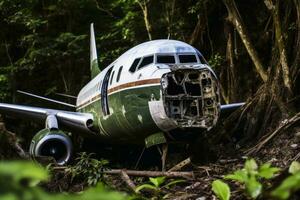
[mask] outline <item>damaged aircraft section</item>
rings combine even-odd
[[[200,65],[196,66],[177,65],[172,67],[171,68],[171,72],[164,75],[161,80],[163,102],[166,113],[169,118],[173,119],[179,128],[201,128],[210,129],[215,125],[218,119],[220,111],[219,89],[217,81],[211,71],[206,68],[204,69],[199,69]]]
[[[91,25],[91,75],[92,79],[78,94],[75,105],[70,104],[27,93],[25,94],[77,109],[74,111],[59,110],[0,103],[0,112],[6,114],[38,121],[42,123],[46,123],[46,127],[37,133],[31,144],[30,153],[32,157],[43,156],[53,156],[58,164],[63,165],[69,161],[74,147],[70,136],[80,133],[83,136],[97,138],[103,143],[120,144],[135,144],[150,147],[154,145],[163,144],[163,155],[167,152],[167,144],[171,142],[189,142],[191,138],[195,138],[216,125],[221,111],[225,113],[240,107],[243,103],[220,106],[219,84],[216,76],[199,51],[193,47],[183,42],[172,40],[155,40],[143,43],[134,47],[126,52],[100,72],[98,66],[95,39],[93,25]],[[162,156],[162,166],[164,166],[166,156]]]

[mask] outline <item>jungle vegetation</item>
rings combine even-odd
[[[221,94],[223,104],[246,101],[245,106],[225,119],[209,138],[209,143],[215,147],[228,148],[221,143],[229,144],[243,155],[261,158],[263,162],[269,161],[273,155],[260,153],[271,140],[280,141],[274,137],[280,132],[287,135],[281,140],[287,144],[295,143],[294,136],[299,131],[300,109],[299,102],[300,82],[300,0],[254,0],[248,1],[236,0],[78,0],[0,0],[0,102],[20,103],[28,105],[54,107],[54,105],[19,95],[16,91],[22,90],[45,96],[59,98],[55,93],[62,93],[76,96],[81,88],[90,80],[89,61],[89,24],[94,22],[100,68],[103,69],[125,51],[138,44],[149,40],[169,38],[184,41],[199,49],[218,75],[222,86]],[[6,125],[15,131],[26,147],[34,133],[22,133],[24,129],[21,124],[11,124]],[[291,153],[279,152],[283,163],[289,164],[300,157]],[[2,148],[10,145],[0,145],[0,158],[10,158]],[[214,149],[220,155],[222,151]],[[271,148],[281,143],[276,142]]]

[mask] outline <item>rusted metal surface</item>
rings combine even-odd
[[[218,83],[212,72],[206,69],[201,70],[185,66],[181,66],[175,65],[170,73],[165,74],[162,78],[162,90],[164,106],[167,116],[175,121],[179,128],[200,128],[211,129],[216,123],[218,119],[220,111],[220,103]]]

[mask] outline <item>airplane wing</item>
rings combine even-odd
[[[227,116],[229,115],[236,110],[244,105],[246,103],[232,103],[234,104],[229,104],[221,105],[221,117]]]
[[[47,119],[48,116],[55,116],[57,120],[58,125],[61,126],[65,127],[69,129],[79,129],[83,131],[90,131],[93,125],[93,115],[88,113],[83,113],[66,111],[60,110],[48,109],[44,108],[27,106],[10,104],[2,103],[0,103],[0,112],[1,114],[5,114],[19,118],[33,120],[37,122],[45,123]]]

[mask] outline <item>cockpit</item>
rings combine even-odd
[[[136,58],[131,65],[129,69],[130,72],[133,73],[151,64],[171,64],[169,65],[178,64],[207,64],[207,62],[204,58],[201,53],[198,52],[197,54],[193,53],[180,53],[176,54],[172,53],[159,53],[145,56]]]

